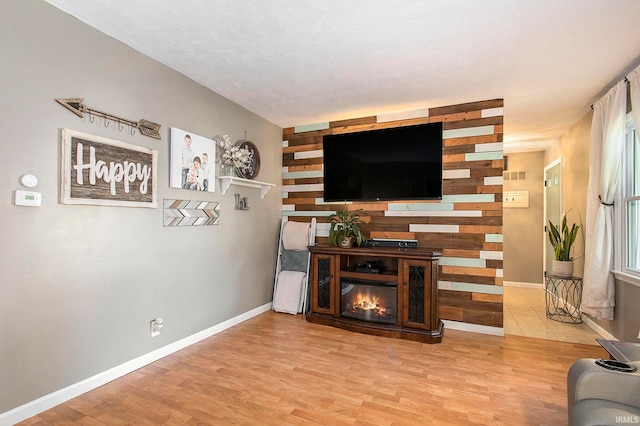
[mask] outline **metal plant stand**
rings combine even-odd
[[[546,317],[556,321],[575,324],[582,323],[581,312],[580,308],[582,291],[582,278],[576,277],[563,277],[545,274]]]

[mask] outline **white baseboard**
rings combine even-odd
[[[542,283],[531,283],[521,282],[507,281],[503,281],[503,286],[517,287],[528,288],[537,288],[544,289],[544,284]]]
[[[582,317],[583,322],[587,325],[602,337],[608,340],[613,340],[618,341],[618,339],[596,323],[583,312]]]
[[[444,325],[445,329],[454,329],[464,331],[500,336],[505,336],[504,328],[499,327],[487,326],[475,324],[466,323],[457,321],[447,320],[443,320]]]
[[[86,379],[3,413],[0,413],[0,426],[9,426],[27,419],[85,393],[132,372],[142,367],[218,333],[271,309],[273,303],[268,303],[197,333],[129,361]]]

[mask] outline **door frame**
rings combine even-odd
[[[544,275],[546,267],[547,251],[547,246],[546,242],[548,239],[546,231],[546,226],[548,222],[547,209],[547,196],[546,175],[549,170],[560,164],[561,166],[562,177],[559,183],[560,188],[559,207],[559,211],[563,212],[563,186],[564,174],[562,156],[560,156],[544,167],[543,178],[543,252],[543,283],[544,281]]]

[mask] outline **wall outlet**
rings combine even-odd
[[[639,329],[638,338],[639,340],[640,338],[640,331]]]
[[[163,318],[155,318],[157,319],[153,319],[150,323],[150,328],[151,336],[154,337],[158,336],[164,324],[163,323]]]

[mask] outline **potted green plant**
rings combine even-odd
[[[363,222],[361,217],[367,214],[360,209],[351,211],[344,209],[328,216],[331,223],[329,233],[329,241],[330,245],[347,248],[352,246],[355,242],[357,246],[361,245],[363,238],[362,233],[358,225]]]
[[[549,221],[548,237],[554,250],[554,255],[555,259],[552,265],[552,274],[564,277],[571,277],[573,274],[573,261],[574,259],[571,255],[571,249],[577,237],[578,231],[582,225],[572,224],[571,228],[568,227],[566,214],[564,214],[562,220],[560,228]]]

